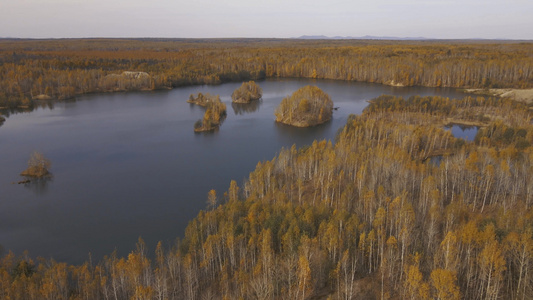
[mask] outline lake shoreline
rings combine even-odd
[[[2,111],[9,111],[12,113],[18,110],[25,112],[32,110],[36,106],[41,103],[49,102],[54,103],[58,103],[66,101],[75,101],[77,97],[94,95],[125,94],[135,92],[148,93],[164,91],[171,91],[180,88],[208,86],[216,87],[221,85],[242,82],[239,80],[236,81],[227,81],[210,84],[197,84],[193,83],[189,84],[173,86],[159,87],[151,89],[146,88],[138,89],[132,89],[100,90],[76,94],[70,97],[62,98],[53,97],[46,95],[38,95],[33,97],[31,106],[26,105],[15,107],[0,107],[0,124],[6,122],[9,115],[3,114]],[[526,104],[533,104],[533,89],[499,88],[483,89],[479,88],[449,87],[443,87],[449,89],[455,89],[456,91],[483,96],[490,96],[508,98],[518,102],[522,102]],[[396,88],[404,89],[415,88],[433,88],[437,89],[442,87],[418,85],[412,86],[408,86],[390,81],[381,83],[377,82],[361,81],[341,79],[333,79],[323,78],[317,80],[340,82],[351,82],[361,84],[374,84]],[[270,80],[316,80],[316,79],[304,77],[292,77],[266,77],[259,81]],[[231,101],[237,104],[249,104],[252,102]],[[198,103],[186,101],[192,104],[198,104]],[[482,125],[474,124],[473,126],[486,126]]]
[[[369,100],[383,94],[395,94],[406,98],[413,95],[435,95],[460,99],[466,95],[453,89],[415,88],[393,88],[381,84],[328,80],[270,78],[259,83],[264,91],[262,101],[232,106],[230,95],[241,83],[182,87],[162,92],[102,93],[79,97],[74,101],[58,101],[56,105],[36,109],[30,114],[14,113],[0,130],[0,140],[6,141],[1,152],[0,188],[6,207],[0,214],[0,219],[9,220],[11,225],[0,232],[3,247],[18,253],[28,250],[31,255],[49,257],[72,263],[83,262],[90,251],[93,259],[99,259],[117,249],[117,255],[127,256],[138,237],[142,236],[151,248],[160,240],[169,245],[178,237],[182,236],[187,225],[205,206],[206,193],[213,188],[222,198],[231,178],[240,183],[252,171],[259,161],[271,160],[283,148],[287,149],[294,145],[299,148],[312,144],[314,140],[335,140],[338,129],[345,125],[350,114],[361,114]],[[299,128],[275,122],[274,111],[283,98],[300,88],[310,84],[316,85],[329,94],[339,110],[334,110],[332,120],[319,126]],[[205,114],[204,108],[185,102],[190,93],[221,94],[222,101],[229,106],[223,125],[215,132],[193,133],[193,124]],[[30,184],[13,185],[32,150],[40,150],[54,162],[53,180],[45,181],[32,180]],[[69,242],[82,232],[85,238],[76,244]],[[57,246],[46,242],[51,239],[58,241]]]

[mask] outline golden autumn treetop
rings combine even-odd
[[[262,89],[253,81],[249,81],[247,82],[243,82],[241,86],[233,92],[231,96],[234,103],[250,103],[251,101],[260,99],[262,96]]]
[[[276,121],[290,125],[300,127],[306,127],[318,125],[329,121],[332,117],[333,103],[328,94],[324,92],[318,87],[309,85],[299,89],[290,96],[283,99],[275,112]]]

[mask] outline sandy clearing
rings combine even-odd
[[[465,92],[470,93],[482,95],[496,96],[501,97],[513,99],[513,100],[526,103],[527,104],[533,104],[533,89],[465,89]]]

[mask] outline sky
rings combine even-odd
[[[524,39],[533,40],[533,0],[527,0],[335,0],[325,1],[303,0],[92,0],[0,0],[0,37],[33,38],[125,37],[211,38],[251,37],[264,38],[289,38],[307,35],[344,36],[366,36],[420,37],[450,39],[484,38],[491,39]]]

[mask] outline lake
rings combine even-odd
[[[132,251],[139,235],[145,240],[152,252],[160,239],[168,246],[183,235],[186,225],[206,206],[207,192],[214,188],[220,197],[226,191],[232,178],[240,184],[260,161],[272,159],[282,147],[307,145],[317,138],[333,140],[338,129],[344,125],[349,114],[360,114],[369,100],[382,94],[390,94],[407,97],[413,95],[434,95],[461,98],[465,95],[452,89],[417,88],[400,88],[375,84],[319,80],[282,79],[257,82],[263,88],[263,101],[250,106],[232,105],[230,95],[241,83],[230,83],[217,86],[199,86],[179,88],[167,91],[85,95],[73,101],[55,103],[52,108],[39,108],[32,112],[11,115],[0,129],[0,245],[19,254],[28,249],[32,256],[52,257],[57,260],[76,264],[88,259],[90,253],[95,261],[116,249],[121,257]],[[326,124],[311,128],[295,128],[275,123],[273,112],[282,99],[308,83],[316,85],[329,94],[334,102],[333,120]],[[185,103],[190,94],[197,92],[219,94],[228,107],[228,116],[218,131],[210,134],[194,134],[193,129],[194,123],[203,116],[204,108]],[[25,169],[29,156],[35,150],[42,152],[52,163],[53,180],[24,184],[12,184],[22,179],[18,174]]]

